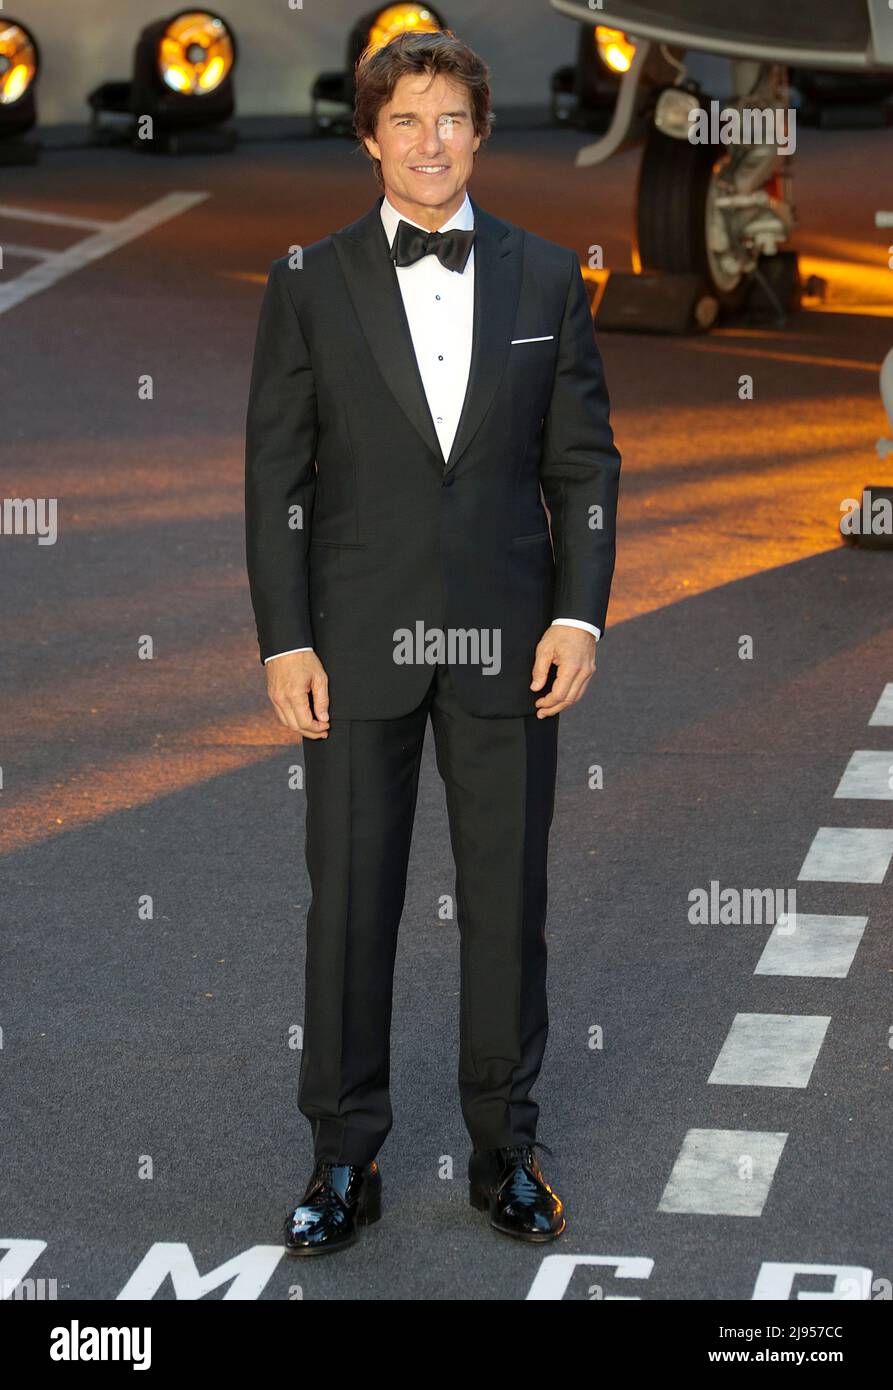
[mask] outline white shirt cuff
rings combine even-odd
[[[562,625],[574,627],[587,631],[594,635],[598,641],[602,634],[599,628],[583,621],[565,618],[557,618],[552,620],[552,625]]]
[[[272,660],[277,659],[277,657],[295,652],[306,651],[312,651],[313,647],[304,647],[296,649],[290,649],[284,652],[274,654],[264,659],[264,664],[266,664]]]

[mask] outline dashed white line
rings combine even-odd
[[[773,929],[754,972],[758,975],[828,978],[846,978],[868,921],[868,917],[797,913],[792,923],[781,923]]]
[[[659,1204],[660,1212],[760,1216],[787,1138],[787,1133],[694,1129],[688,1130]],[[736,1014],[708,1080],[709,1084],[801,1088],[807,1087],[830,1022],[830,1015]],[[867,917],[798,914],[775,925],[753,974],[826,978],[846,978],[868,921]],[[820,827],[801,866],[798,881],[850,883],[883,883],[893,857],[893,829]],[[893,753],[858,749],[852,756],[834,795],[841,797],[893,800]],[[893,727],[893,682],[884,689],[869,723]]]
[[[693,1129],[687,1132],[658,1207],[662,1212],[713,1215],[760,1216],[762,1212],[788,1133],[731,1130]]]
[[[855,750],[852,755],[835,792],[835,798],[893,800],[893,750]]]
[[[821,827],[816,833],[798,876],[799,881],[882,883],[888,870],[893,851],[893,830],[872,828]]]
[[[886,684],[873,713],[869,721],[869,726],[893,726],[893,683]]]
[[[803,1088],[807,1086],[830,1021],[828,1016],[738,1013],[734,1019],[708,1079],[711,1084],[774,1087]]]

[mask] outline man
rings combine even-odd
[[[359,221],[305,249],[299,269],[285,256],[272,264],[260,316],[248,408],[246,506],[248,572],[269,696],[280,720],[306,743],[307,860],[312,892],[307,928],[306,1002],[298,1107],[312,1124],[316,1166],[300,1204],[286,1220],[285,1247],[298,1256],[339,1250],[380,1214],[381,1175],[375,1158],[393,1122],[388,1090],[392,978],[425,728],[432,719],[438,769],[445,783],[456,880],[461,972],[459,1091],[473,1150],[469,1162],[469,1198],[498,1231],[526,1240],[552,1240],[566,1227],[563,1204],[545,1180],[535,1149],[538,1108],[530,1095],[546,1046],[546,860],[555,784],[558,714],[581,698],[591,678],[611,585],[620,460],[609,423],[609,403],[577,255],[490,215],[466,195],[475,155],[490,129],[488,68],[451,33],[406,33],[358,62],[355,125],[385,193]]]

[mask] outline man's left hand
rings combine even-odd
[[[550,691],[536,702],[538,719],[557,714],[579,700],[585,692],[596,668],[595,655],[596,637],[584,630],[563,625],[551,625],[537,645],[532,675],[531,690],[541,690],[547,679],[551,664],[557,666],[557,674]]]

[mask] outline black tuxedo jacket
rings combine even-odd
[[[535,647],[554,617],[578,618],[604,629],[615,556],[615,523],[620,463],[609,422],[609,399],[580,267],[575,253],[494,217],[473,202],[476,232],[473,342],[468,387],[456,437],[445,463],[422,385],[396,273],[379,213],[382,199],[355,223],[304,249],[302,268],[290,268],[287,256],[273,262],[260,311],[246,421],[246,560],[262,658],[302,646],[314,647],[329,674],[330,718],[394,718],[418,706],[434,672],[431,664],[402,664],[394,658],[400,632],[499,633],[499,663],[465,664],[459,635],[450,669],[462,707],[481,717],[531,714],[541,693],[529,690]]]

